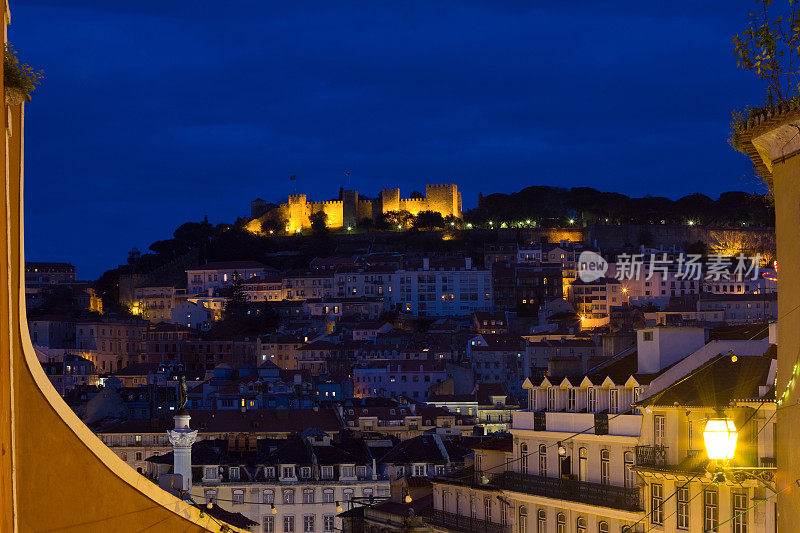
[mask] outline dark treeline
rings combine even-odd
[[[722,193],[716,200],[702,194],[697,193],[675,200],[663,197],[632,198],[619,193],[601,192],[591,188],[582,187],[569,189],[544,186],[533,186],[511,194],[493,193],[479,199],[479,207],[466,214],[469,221],[480,224],[487,220],[514,222],[524,219],[533,219],[540,226],[568,226],[570,219],[575,224],[682,224],[693,223],[698,225],[735,227],[750,226],[774,226],[774,209],[769,196],[736,191]]]

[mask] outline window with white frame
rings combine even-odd
[[[689,486],[679,486],[676,491],[676,525],[677,529],[688,530],[690,526],[689,519],[690,515],[689,514],[690,510],[689,505],[690,498],[689,497]]]
[[[663,446],[665,442],[665,415],[654,415],[653,419],[654,427],[654,444],[657,446]]]
[[[610,530],[608,522],[604,521],[600,521],[598,524],[598,533],[610,533]]]
[[[520,506],[518,512],[518,533],[527,533],[527,508],[524,506]]]
[[[583,517],[578,517],[576,520],[576,533],[587,533],[587,523],[585,518]]]
[[[264,471],[265,478],[270,479],[274,479],[275,477],[275,468],[273,467],[266,467],[265,466]]]
[[[300,474],[301,478],[305,479],[309,479],[311,476],[311,468],[309,467],[301,467],[300,472]]]
[[[487,523],[492,521],[492,502],[491,498],[486,497],[488,498],[484,498],[484,519]]]
[[[274,516],[270,515],[264,515],[262,521],[262,533],[275,533],[275,523]]]
[[[426,465],[414,465],[414,476],[421,477],[427,476],[426,472],[427,470]]]
[[[521,473],[528,473],[528,447],[527,443],[520,443],[520,463]]]
[[[285,515],[283,518],[283,533],[295,533],[295,521],[293,515]]]
[[[602,484],[610,484],[610,454],[607,449],[603,449],[600,453],[600,478]]]
[[[206,504],[215,502],[217,497],[217,495],[216,490],[206,490],[205,493],[205,498]]]
[[[239,480],[240,478],[240,471],[239,467],[229,467],[229,479],[232,481]]]
[[[567,406],[568,411],[573,412],[577,410],[577,389],[571,387],[568,391],[568,408]]]
[[[218,475],[218,472],[217,467],[205,467],[205,478],[208,479],[217,479]]]
[[[546,512],[544,509],[540,509],[537,514],[537,529],[536,533],[547,533],[547,521]]]
[[[609,388],[609,413],[613,414],[617,414],[619,411],[619,388]]]
[[[362,491],[362,496],[366,498],[371,498],[373,495],[373,489],[371,488],[363,488]]]
[[[586,482],[588,479],[588,449],[582,446],[579,450],[579,480]]]
[[[747,492],[733,492],[732,497],[733,529],[733,533],[748,533],[748,518],[747,514],[748,504]]]
[[[294,478],[295,476],[295,467],[293,466],[286,466],[282,467],[282,477],[285,478]]]
[[[652,483],[651,486],[651,512],[650,510],[651,523],[657,525],[662,525],[664,517],[663,502],[663,484]]]
[[[362,479],[366,477],[366,466],[357,466],[356,469],[356,474],[359,478],[363,478]]]
[[[244,491],[242,490],[234,490],[233,493],[232,501],[233,505],[244,505]]]
[[[597,390],[591,387],[587,389],[587,411],[592,413],[597,411]]]
[[[533,388],[535,389],[530,389],[528,396],[528,410],[533,411],[537,410],[537,400],[536,402],[537,389]]]
[[[283,492],[283,503],[286,504],[294,504],[295,501],[294,496],[294,489],[284,489]]]
[[[303,489],[303,503],[305,504],[309,504],[314,503],[315,496],[314,491],[315,493],[314,489],[310,488],[305,488],[307,489]]]
[[[566,533],[566,516],[562,513],[558,513],[557,516],[556,529],[556,533]]]
[[[334,515],[323,515],[323,532],[327,533],[335,531],[335,519]]]
[[[349,501],[353,499],[354,493],[354,489],[350,488],[347,488],[343,490],[343,498],[345,501]]]
[[[625,451],[623,455],[624,471],[624,482],[626,488],[633,488],[636,484],[636,474],[633,469],[634,465],[634,455],[632,451]]]
[[[274,490],[270,489],[265,489],[262,493],[262,503],[265,504],[274,504],[275,499],[275,495]]]
[[[315,515],[303,515],[303,533],[313,533],[315,530]]]
[[[355,477],[355,470],[353,465],[344,465],[340,466],[340,477],[346,477],[350,478]]]
[[[549,387],[547,390],[547,411],[556,411],[556,387]]]
[[[547,477],[547,447],[543,444],[539,446],[538,467],[538,475],[543,477]]]
[[[334,476],[334,471],[333,466],[322,466],[321,471],[321,475],[322,479],[327,480],[332,480]]]
[[[332,489],[324,489],[323,492],[323,502],[326,503],[333,503],[334,501],[334,490]]]

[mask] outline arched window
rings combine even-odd
[[[528,473],[528,447],[527,443],[520,443],[520,467],[522,473]]]
[[[537,526],[537,533],[547,533],[547,525],[546,512],[543,508],[538,511]]]
[[[632,451],[625,451],[624,454],[624,480],[626,488],[633,488],[636,483],[636,475],[633,469],[634,463],[634,456]]]
[[[600,476],[600,480],[602,484],[610,484],[610,455],[608,450],[604,449],[600,453],[600,463],[601,469]]]
[[[562,513],[558,513],[557,518],[557,524],[556,533],[566,533],[566,518],[564,514]]]
[[[520,506],[518,513],[518,533],[527,533],[527,508],[524,506]]]
[[[542,444],[539,447],[539,460],[538,464],[539,476],[546,477],[547,475],[547,449],[546,445]]]
[[[586,519],[583,517],[578,517],[576,520],[576,533],[587,533],[587,526]]]
[[[588,465],[588,450],[584,447],[579,448],[579,480],[586,482],[588,479],[588,471],[587,473]]]
[[[598,533],[609,533],[609,525],[606,521],[602,521],[598,523]]]

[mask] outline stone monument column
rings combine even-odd
[[[191,487],[192,475],[191,452],[191,448],[196,439],[198,431],[189,429],[190,414],[186,411],[182,410],[174,417],[175,429],[167,431],[170,442],[173,446],[174,462],[174,474],[181,475],[182,479],[180,489],[188,491]]]

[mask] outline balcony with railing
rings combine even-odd
[[[621,510],[634,512],[642,510],[638,488],[629,488],[612,485],[587,482],[564,478],[546,477],[515,472],[502,472],[491,479],[490,484],[495,487],[510,491],[604,507],[609,507]]]
[[[637,466],[646,466],[650,467],[657,466],[663,466],[667,465],[667,447],[660,445],[646,445],[644,446],[636,446],[635,449]]]
[[[434,510],[424,515],[424,519],[427,524],[438,529],[445,529],[450,531],[467,533],[471,532],[486,533],[510,533],[511,529],[509,525],[496,523],[438,510]]]

